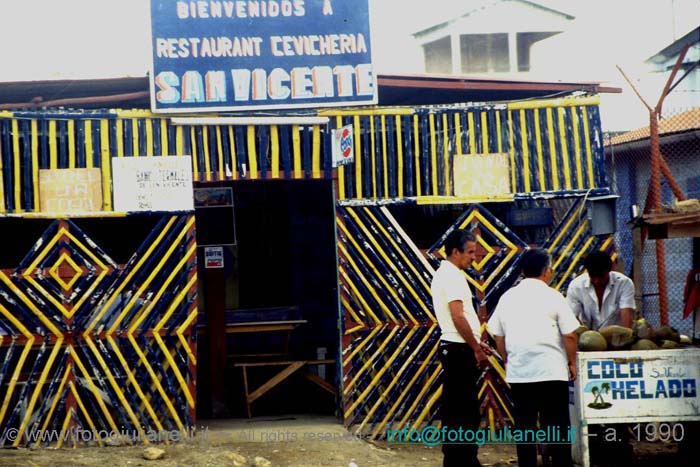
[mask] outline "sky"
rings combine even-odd
[[[0,24],[0,81],[10,81],[145,76],[150,66],[149,0],[45,0],[15,1],[4,3]],[[533,50],[533,60],[539,60],[540,68],[548,80],[602,81],[629,90],[614,65],[620,64],[636,82],[649,99],[655,102],[660,91],[659,84],[644,78],[643,60],[697,25],[700,17],[700,0],[538,0],[543,4],[578,17],[575,26],[560,42],[558,47]],[[406,45],[414,41],[411,33],[466,11],[470,5],[493,4],[493,0],[369,0],[374,63],[379,72],[421,72],[421,58],[417,52],[408,54]],[[504,24],[519,18],[503,18]],[[671,13],[674,9],[678,13],[675,18]]]

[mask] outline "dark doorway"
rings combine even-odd
[[[323,180],[291,181],[241,181],[223,184],[201,186],[196,189],[230,189],[232,204],[202,206],[203,195],[196,205],[200,294],[200,323],[215,320],[229,331],[220,347],[213,344],[206,325],[200,324],[200,339],[198,343],[198,417],[241,416],[246,415],[241,368],[235,363],[254,362],[337,359],[339,345],[334,201],[331,182]],[[252,404],[254,415],[301,413],[335,413],[337,400],[330,393],[302,376],[307,369],[337,388],[335,365],[305,367],[272,388]],[[243,324],[295,321],[293,331],[264,331],[239,332]],[[269,380],[281,367],[260,367],[248,368],[248,385],[254,388]],[[207,258],[218,247],[223,254],[223,267],[206,267]],[[224,367],[222,373],[216,373],[218,365]]]

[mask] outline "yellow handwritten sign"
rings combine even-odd
[[[101,211],[103,202],[101,176],[100,168],[81,168],[79,169],[43,169],[39,171],[39,182],[40,208],[42,212],[55,213],[73,213]]]
[[[458,197],[493,197],[511,194],[509,157],[507,153],[495,153],[493,154],[455,154],[454,159],[454,195]]]

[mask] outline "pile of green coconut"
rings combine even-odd
[[[598,331],[591,330],[584,326],[579,327],[576,332],[579,336],[578,349],[582,351],[632,350],[675,349],[691,343],[690,337],[680,334],[675,328],[666,325],[655,329],[642,317],[633,322],[632,328],[616,325],[610,325],[602,328]]]

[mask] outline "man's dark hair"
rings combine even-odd
[[[445,252],[446,256],[450,256],[455,247],[459,252],[463,252],[467,242],[476,242],[476,237],[472,232],[462,229],[456,229],[449,233],[445,241]]]
[[[550,256],[548,252],[541,248],[533,248],[525,250],[521,258],[521,266],[523,275],[527,278],[533,278],[540,277],[545,271],[550,264]]]
[[[607,253],[600,251],[595,251],[587,256],[584,262],[584,266],[590,277],[601,277],[612,270],[612,261]]]

